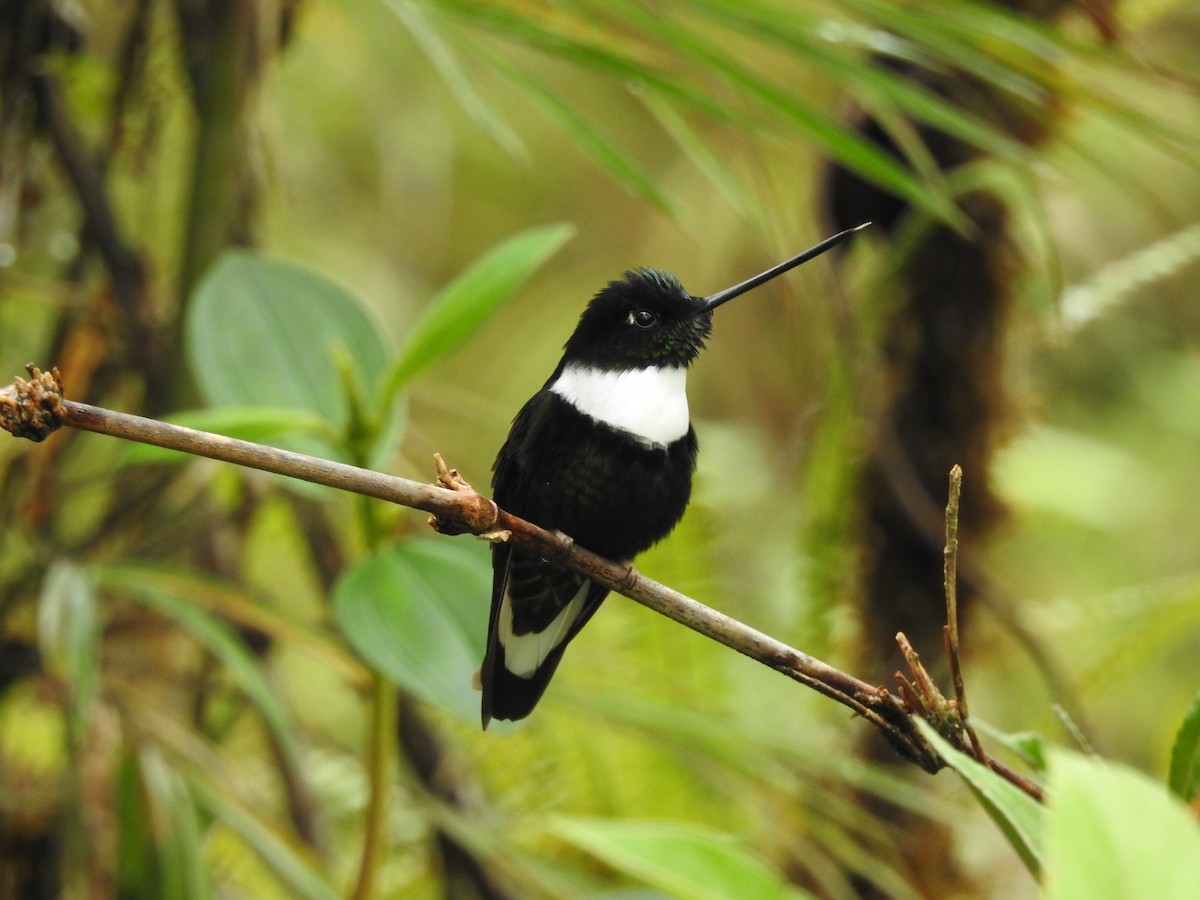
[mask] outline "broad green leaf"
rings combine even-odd
[[[402,542],[370,556],[346,571],[336,584],[333,593],[333,616],[340,630],[361,657],[396,684],[429,703],[452,711],[473,722],[479,719],[479,695],[471,688],[472,674],[479,666],[483,656],[491,588],[485,548],[480,542],[432,538]]]
[[[1168,784],[1172,792],[1187,804],[1200,793],[1200,694],[1198,694],[1189,708],[1178,731],[1172,748]]]
[[[283,751],[295,762],[297,747],[288,711],[269,683],[258,661],[246,645],[227,624],[151,577],[140,577],[138,568],[117,566],[99,571],[100,582],[106,587],[126,593],[173,621],[217,658],[233,680],[257,709]]]
[[[954,748],[925,721],[916,720],[921,732],[939,754],[960,776],[1035,876],[1041,871],[1044,858],[1044,810],[1038,802],[1015,786],[975,760]]]
[[[762,859],[738,843],[732,836],[682,823],[651,821],[624,821],[564,817],[556,820],[553,830],[559,837],[592,855],[619,871],[683,900],[724,900],[731,897],[745,897],[760,900],[805,896],[788,886]]]
[[[455,349],[492,315],[528,278],[558,250],[573,233],[573,227],[564,223],[524,230],[485,253],[434,298],[410,330],[387,378],[386,386],[381,395],[386,400],[394,397],[418,372]]]
[[[1047,828],[1045,880],[1046,896],[1052,900],[1127,900],[1131,898],[1153,898],[1157,900],[1194,900],[1200,885],[1200,831],[1194,818],[1162,785],[1139,772],[1114,763],[1061,750],[1051,755]]]
[[[318,413],[293,408],[234,406],[211,409],[190,410],[170,415],[163,420],[172,424],[225,436],[258,443],[270,443],[282,437],[291,435],[328,436],[328,425]],[[194,458],[190,454],[146,444],[131,444],[121,461],[127,465],[154,463],[175,463]]]
[[[277,407],[315,412],[337,432],[347,425],[348,409],[340,360],[349,360],[361,384],[373,390],[386,366],[387,352],[378,327],[344,289],[303,268],[243,251],[225,253],[200,283],[189,307],[185,340],[190,368],[207,401],[214,406]]]

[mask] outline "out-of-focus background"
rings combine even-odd
[[[0,9],[0,371],[18,376],[27,362],[60,366],[71,398],[315,452],[430,481],[435,450],[482,489],[513,414],[549,375],[586,299],[628,267],[661,266],[699,296],[738,282],[845,226],[875,222],[849,244],[724,307],[688,385],[701,454],[693,503],[675,535],[639,559],[639,570],[872,683],[893,684],[899,630],[940,670],[942,518],[949,466],[965,467],[961,573],[964,667],[972,711],[997,755],[1018,732],[1091,748],[1161,779],[1177,726],[1200,683],[1200,47],[1196,2],[885,2],[881,0],[526,3],[388,0],[29,0]],[[1024,896],[1036,883],[958,781],[906,767],[842,707],[616,596],[573,644],[544,700],[527,722],[480,731],[469,677],[481,654],[488,598],[486,550],[469,538],[434,538],[421,515],[207,462],[133,450],[110,438],[62,432],[40,446],[0,441],[0,895],[17,897],[570,896],[762,896]]]

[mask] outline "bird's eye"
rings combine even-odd
[[[648,328],[654,325],[657,320],[656,314],[649,310],[642,309],[631,312],[629,316],[628,322],[641,328]]]

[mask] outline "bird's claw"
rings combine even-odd
[[[624,592],[632,590],[640,577],[632,562],[627,562],[625,565],[625,571],[621,579],[618,584],[619,591]]]

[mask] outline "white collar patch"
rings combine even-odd
[[[653,447],[664,447],[685,436],[690,428],[686,388],[686,367],[653,367],[617,372],[569,363],[549,388],[577,409],[596,420],[631,434],[643,443]]]

